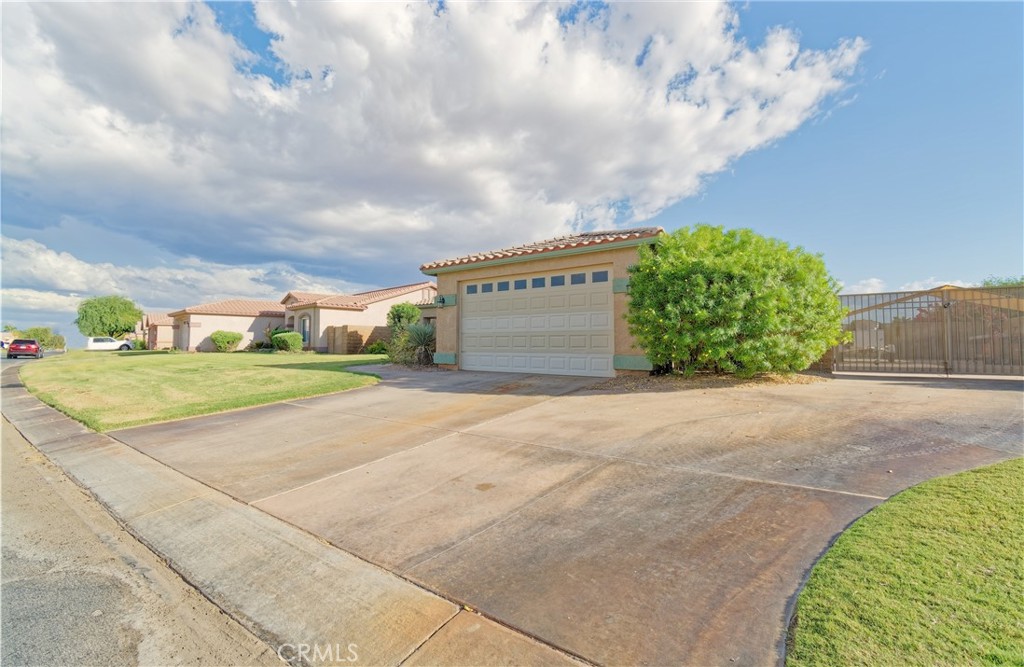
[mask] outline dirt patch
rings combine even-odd
[[[700,389],[713,389],[739,387],[746,387],[754,385],[799,385],[825,382],[831,379],[830,375],[822,373],[803,372],[791,374],[766,374],[748,378],[739,378],[729,375],[719,375],[707,373],[698,373],[690,377],[679,374],[656,376],[619,376],[589,387],[587,391],[606,393],[667,392]]]

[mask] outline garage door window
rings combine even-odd
[[[544,277],[537,277],[532,279],[532,288],[536,289],[539,288],[544,288],[546,284],[546,281]]]
[[[484,283],[481,287],[482,294],[483,293],[489,293],[493,292],[493,284],[491,283]]]
[[[477,285],[467,285],[466,289],[466,293],[469,294],[476,294],[477,292]]]
[[[499,292],[505,291],[509,291],[510,283],[507,281],[502,281],[497,283],[497,288]]]
[[[551,276],[551,286],[556,287],[565,286],[565,275],[561,276]]]
[[[609,276],[608,271],[596,271],[591,273],[591,281],[594,283],[608,282]]]
[[[514,280],[514,290],[525,290],[527,287],[527,279]]]
[[[572,285],[580,285],[586,283],[586,273],[577,273],[575,274],[571,274],[570,281]]]

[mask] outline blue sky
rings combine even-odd
[[[7,5],[3,25],[3,170],[0,176],[4,323],[50,325],[73,335],[74,307],[84,296],[119,293],[156,312],[227,298],[278,298],[289,289],[342,292],[419,281],[419,264],[444,257],[537,240],[580,229],[657,225],[670,229],[699,223],[748,228],[822,254],[833,275],[856,291],[915,288],[1024,273],[1024,3],[684,3],[590,4],[575,11],[564,4],[296,3],[35,4]]]
[[[800,3],[752,3],[741,13],[743,32],[753,38],[778,21],[798,28],[807,46],[822,47],[841,35],[860,35],[871,45],[850,88],[841,98],[850,104],[802,127],[771,148],[744,156],[731,170],[713,178],[704,192],[664,211],[653,220],[668,229],[703,222],[730,227],[747,227],[823,253],[832,273],[849,284],[875,277],[892,290],[926,280],[977,282],[990,275],[1020,275],[1024,270],[1024,92],[1024,57],[1022,3]]]

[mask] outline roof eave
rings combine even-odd
[[[436,276],[440,274],[457,272],[471,269],[480,268],[532,261],[539,259],[584,254],[651,244],[655,243],[661,232],[652,235],[635,238],[596,243],[576,247],[541,251],[493,259],[454,264],[448,266],[432,267],[428,264],[421,266],[420,271],[426,275]]]

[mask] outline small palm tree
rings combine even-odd
[[[416,363],[423,365],[428,365],[432,363],[433,359],[432,355],[435,350],[436,337],[435,334],[435,329],[432,325],[416,323],[408,325],[405,331],[408,338],[408,345],[412,349]]]

